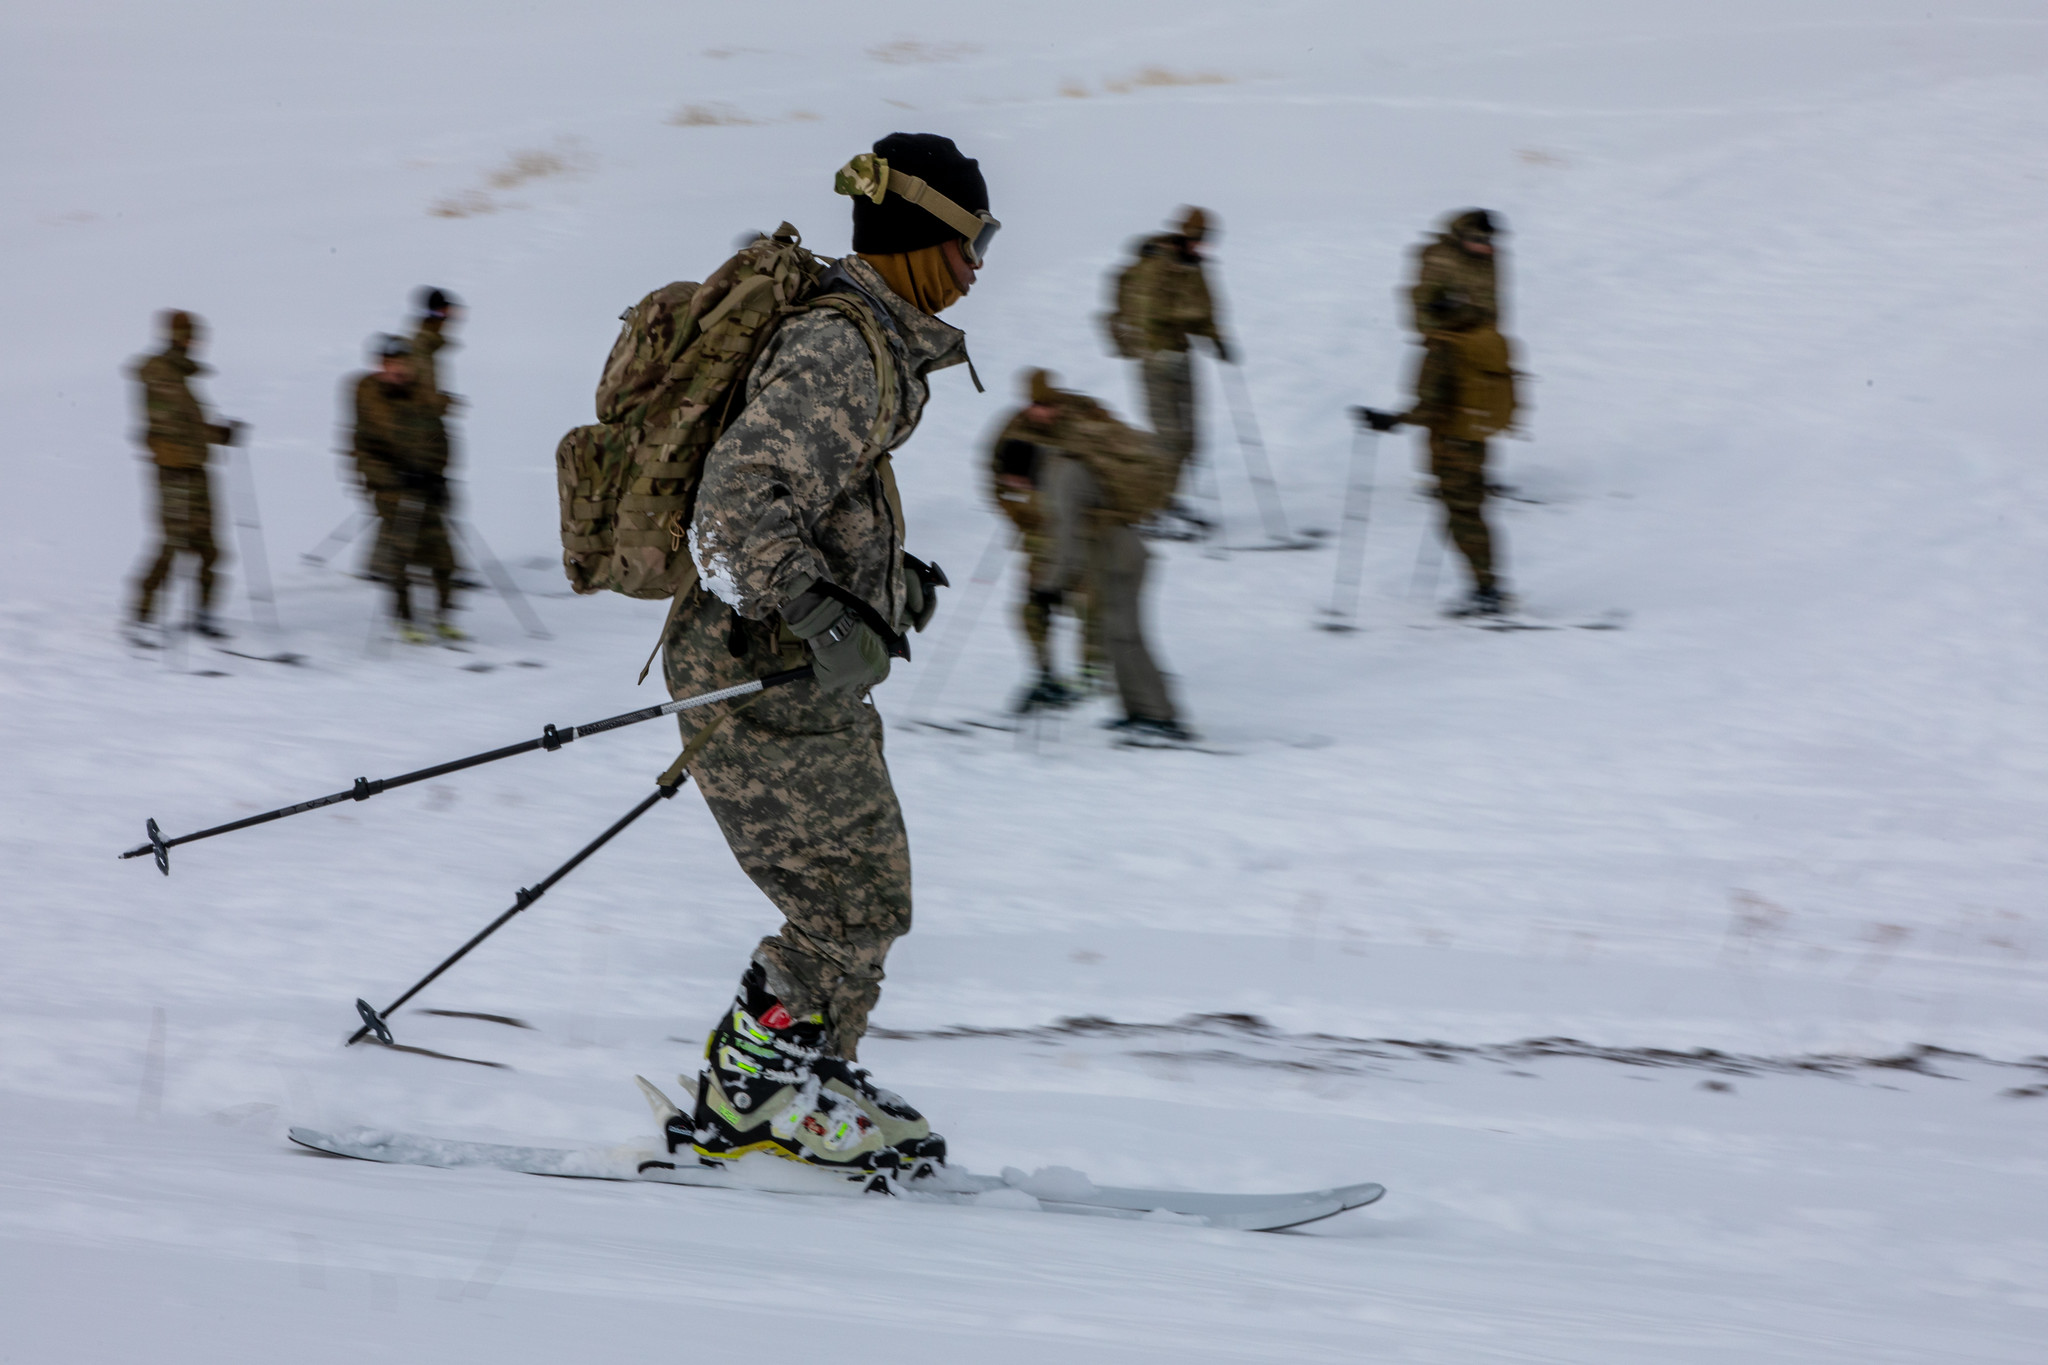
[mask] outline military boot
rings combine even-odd
[[[670,1119],[665,1139],[672,1154],[688,1146],[703,1164],[716,1166],[758,1152],[857,1176],[877,1173],[895,1181],[927,1176],[945,1161],[945,1144],[919,1113],[896,1095],[873,1084],[868,1073],[827,1052],[826,1027],[820,1014],[794,1018],[767,989],[764,968],[753,962],[744,975],[732,1007],[707,1038],[704,1068],[697,1077],[694,1114]]]
[[[1465,602],[1452,610],[1450,615],[1458,617],[1501,616],[1513,610],[1515,603],[1513,597],[1494,586],[1476,587]]]
[[[232,638],[228,632],[220,627],[208,609],[200,608],[194,612],[189,625],[191,632],[209,640],[225,641]]]

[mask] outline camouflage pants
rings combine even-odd
[[[1150,557],[1141,535],[1131,526],[1112,526],[1098,532],[1099,553],[1092,562],[1094,599],[1102,618],[1105,641],[1125,715],[1140,720],[1175,720],[1178,715],[1165,679],[1150,652],[1143,633],[1142,598]]]
[[[1024,600],[1019,604],[1019,618],[1037,669],[1042,673],[1056,673],[1051,644],[1055,610],[1035,600],[1038,589],[1048,586],[1053,575],[1050,539],[1036,534],[1025,534],[1028,563]],[[1089,668],[1107,667],[1107,649],[1103,638],[1102,613],[1093,609],[1087,588],[1065,591],[1061,605],[1080,622],[1082,637],[1082,665]]]
[[[156,466],[159,497],[160,544],[153,562],[138,583],[134,613],[136,621],[148,621],[153,615],[156,595],[167,580],[179,553],[190,553],[198,559],[197,581],[200,610],[210,609],[215,583],[214,565],[219,557],[213,534],[213,515],[208,471],[204,468],[175,468]]]
[[[1486,442],[1454,438],[1431,431],[1429,439],[1431,470],[1437,482],[1437,495],[1444,507],[1447,533],[1469,565],[1476,589],[1494,588],[1492,536],[1482,513],[1487,495],[1485,466],[1488,454]]]
[[[455,561],[445,518],[445,503],[438,495],[402,489],[375,491],[373,498],[380,526],[370,562],[369,573],[394,587],[394,610],[398,620],[412,621],[409,586],[412,567],[426,569],[436,588],[438,609],[444,614],[452,607]]]
[[[795,1016],[823,1013],[834,1050],[851,1061],[880,995],[888,948],[911,927],[911,869],[906,829],[884,758],[882,721],[864,698],[824,695],[804,681],[750,699],[678,714],[686,743],[708,724],[726,718],[694,760],[690,773],[742,868],[785,917],[780,932],[762,940],[753,955],[766,969],[769,988]],[[672,697],[731,685],[803,663],[807,656],[793,638],[761,623],[739,622],[721,601],[701,591],[681,607],[663,649],[664,676]]]
[[[1193,454],[1197,443],[1196,420],[1196,401],[1191,353],[1184,350],[1154,352],[1141,359],[1141,375],[1150,425],[1159,445],[1175,462],[1176,478]]]

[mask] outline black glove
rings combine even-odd
[[[1389,432],[1402,425],[1405,419],[1405,415],[1380,411],[1369,407],[1357,406],[1352,409],[1353,416],[1360,424],[1376,432]]]
[[[1063,592],[1057,588],[1033,590],[1028,597],[1031,607],[1050,613],[1060,607],[1063,601]]]
[[[248,425],[238,420],[231,419],[225,424],[229,433],[225,444],[232,447],[242,445]]]
[[[1212,338],[1217,359],[1221,364],[1235,364],[1234,354],[1221,335]]]
[[[937,588],[951,586],[942,569],[936,564],[929,564],[905,552],[902,556],[903,561],[906,604],[914,630],[924,631],[935,614],[938,605]]]
[[[812,655],[815,683],[825,693],[860,692],[885,680],[890,670],[888,650],[880,636],[840,601],[809,588],[785,605],[781,615],[793,634],[805,643]]]

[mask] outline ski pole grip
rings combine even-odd
[[[759,681],[763,691],[776,687],[813,678],[815,674],[814,666],[807,664],[796,668],[780,671],[763,676]]]

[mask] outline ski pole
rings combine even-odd
[[[1291,539],[1279,498],[1278,491],[1252,409],[1248,386],[1236,364],[1223,364],[1219,367],[1235,382],[1225,384],[1239,441],[1246,463],[1247,471],[1268,537],[1276,542]]]
[[[813,667],[808,664],[740,684],[610,717],[588,724],[560,729],[549,723],[540,737],[390,778],[373,781],[359,777],[350,789],[166,840],[153,818],[146,823],[149,841],[119,855],[122,860],[152,854],[160,871],[167,877],[169,848],[351,800],[362,801],[388,790],[540,749],[552,752],[574,740],[691,709],[751,695],[813,677]]]
[[[538,901],[550,888],[661,800],[673,797],[689,776],[680,760],[662,776],[654,792],[534,887],[519,889],[511,906],[380,1012],[359,997],[355,1005],[363,1024],[343,1045],[351,1046],[374,1032],[380,1042],[389,1045],[394,1041],[387,1021],[393,1013],[519,913]]]
[[[317,567],[323,567],[331,555],[338,552],[354,542],[360,535],[365,521],[373,519],[358,510],[350,514],[312,550],[301,555],[302,562]]]
[[[953,667],[973,632],[996,579],[1000,558],[1010,547],[1007,525],[999,525],[989,541],[970,581],[978,592],[971,607],[965,605],[956,625],[950,628],[942,650],[935,649],[931,666],[921,679],[913,694],[909,710],[914,719],[923,719],[942,695]]]
[[[248,580],[247,591],[252,607],[252,615],[259,615],[254,609],[259,602],[264,610],[259,614],[267,619],[261,622],[273,636],[281,633],[260,522],[253,463],[248,446],[244,443],[238,463],[241,468],[246,518],[237,516],[236,524],[241,536]]]
[[[1352,478],[1346,490],[1343,529],[1330,607],[1326,611],[1325,629],[1342,632],[1355,629],[1362,565],[1376,474],[1378,431],[1361,421],[1354,443],[1351,465]],[[1365,473],[1362,483],[1358,477],[1361,452]]]
[[[531,638],[548,640],[552,637],[515,583],[486,545],[474,527],[450,518],[459,538],[478,560],[497,591]]]
[[[1425,520],[1409,588],[1410,600],[1425,594],[1434,601],[1442,556],[1442,543],[1433,523]],[[1426,588],[1424,585],[1426,563]]]

